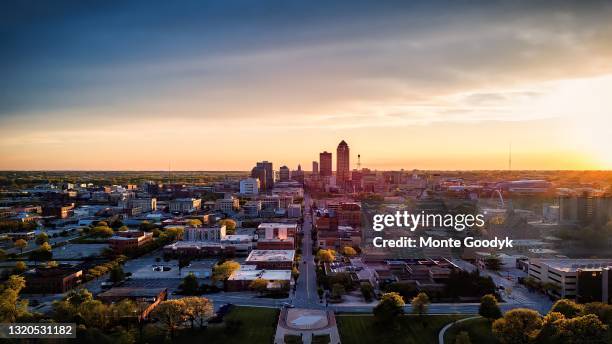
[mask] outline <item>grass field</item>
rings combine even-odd
[[[212,325],[207,329],[202,331],[198,330],[193,332],[186,330],[182,331],[175,339],[174,343],[187,343],[192,344],[201,342],[211,344],[222,343],[226,344],[265,343],[272,343],[275,334],[279,312],[278,309],[250,307],[235,307],[230,313],[226,315],[222,324],[216,324]]]
[[[424,316],[422,322],[418,316],[410,315],[402,316],[399,320],[399,325],[397,329],[393,330],[381,328],[375,324],[373,316],[367,315],[339,315],[336,317],[342,342],[343,344],[366,343],[419,343],[426,344],[437,343],[438,334],[442,327],[450,322],[466,317],[465,315],[436,315]]]
[[[455,343],[455,337],[459,332],[464,331],[468,332],[472,343],[488,343],[495,344],[500,342],[493,336],[491,329],[491,324],[489,320],[482,318],[470,320],[457,324],[448,329],[445,336],[445,344],[451,344]]]

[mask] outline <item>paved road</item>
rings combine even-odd
[[[302,259],[300,262],[300,276],[297,282],[296,292],[291,294],[291,300],[294,305],[301,308],[318,308],[319,304],[319,298],[317,292],[317,288],[315,266],[312,251],[312,218],[310,212],[311,199],[308,194],[305,194],[304,201],[304,221],[302,227],[303,236],[302,249]]]

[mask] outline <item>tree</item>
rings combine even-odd
[[[199,289],[199,285],[197,279],[197,278],[193,273],[189,273],[183,280],[183,282],[181,285],[181,290],[182,294],[187,295],[193,295],[197,293]]]
[[[213,315],[213,303],[209,299],[202,297],[186,297],[181,299],[186,305],[185,311],[191,323],[193,329],[195,320],[199,320],[199,327],[202,328],[205,321]]]
[[[587,344],[585,343],[594,344],[599,343],[603,344],[608,343],[607,333],[608,327],[602,323],[596,315],[592,314],[587,314],[589,315],[580,316],[562,321],[560,325],[560,337],[564,343]]]
[[[345,246],[343,249],[342,253],[346,256],[349,257],[353,257],[357,255],[357,254],[356,250],[352,247],[348,246]]]
[[[455,339],[455,344],[471,344],[469,333],[465,331],[460,331],[462,332],[459,332]]]
[[[233,261],[229,260],[222,263],[223,264],[218,264],[213,267],[213,271],[212,278],[215,281],[224,281],[228,279],[236,270],[240,269],[240,263]]]
[[[19,318],[28,314],[28,300],[22,300],[19,298],[19,294],[26,284],[23,276],[11,275],[7,281],[0,287],[0,322],[5,323],[15,323]]]
[[[492,254],[485,259],[485,264],[487,268],[487,269],[491,270],[496,271],[500,270],[501,268],[502,263],[500,258],[498,255]]]
[[[28,246],[26,245],[28,244],[26,240],[22,239],[19,239],[15,241],[14,246],[19,249],[21,254],[23,253],[23,249]]]
[[[543,325],[542,317],[534,310],[521,308],[517,308],[509,311],[501,318],[494,321],[492,328],[493,333],[499,338],[502,343],[513,344],[526,344],[535,339]]]
[[[325,250],[326,249],[322,249],[318,251],[316,256],[318,260],[326,263],[330,263],[334,261],[335,259],[336,252],[335,251],[331,249]]]
[[[404,309],[405,303],[402,298],[398,293],[392,292],[383,294],[379,303],[374,309],[373,312],[376,322],[383,326],[393,327],[397,318],[404,313]]]
[[[49,238],[47,234],[43,232],[39,234],[38,234],[36,238],[35,237],[35,242],[37,245],[41,245],[46,242],[48,242]]]
[[[125,277],[125,274],[122,266],[118,264],[112,268],[110,272],[110,278],[111,282],[116,283],[123,281]]]
[[[347,293],[346,292],[345,286],[339,283],[336,283],[332,285],[331,297],[334,299],[339,300],[341,300],[343,295]]]
[[[117,227],[117,231],[122,232],[127,231],[130,229],[127,226],[124,225],[120,226],[118,229]]]
[[[416,297],[412,299],[411,304],[413,313],[419,314],[419,318],[420,317],[427,312],[430,301],[429,298],[426,293],[420,292]]]
[[[46,267],[51,268],[60,266],[59,265],[57,261],[49,261],[46,263]]]
[[[190,259],[181,257],[183,258],[179,258],[178,263],[179,273],[179,277],[181,274],[181,272],[183,268],[189,266],[190,262]]]
[[[109,323],[109,307],[105,304],[98,300],[89,300],[82,303],[78,308],[78,312],[82,318],[84,322],[87,327],[93,327],[101,329],[105,329]]]
[[[236,229],[237,224],[235,223],[237,222],[232,219],[222,219],[218,221],[218,225],[221,226],[225,226],[227,234],[234,234]]]
[[[114,233],[114,232],[110,227],[106,226],[95,226],[90,232],[91,236],[94,237],[111,237]]]
[[[364,298],[366,302],[371,302],[373,298],[374,292],[374,290],[372,286],[369,282],[368,282],[361,283],[360,288],[360,289]]]
[[[41,246],[36,250],[35,250],[30,253],[30,259],[36,262],[37,261],[47,261],[52,259],[52,249],[48,242],[43,242]]]
[[[93,296],[91,292],[84,288],[80,289],[74,290],[71,290],[68,294],[63,300],[68,302],[74,306],[78,306],[87,301],[89,301],[93,300]]]
[[[16,273],[20,273],[24,272],[27,268],[27,265],[22,261],[17,261],[19,262],[16,262],[14,270]]]
[[[202,221],[201,221],[198,219],[191,219],[187,221],[187,225],[191,227],[198,227],[202,226]]]
[[[269,281],[265,279],[261,278],[257,278],[250,283],[249,286],[250,289],[256,291],[260,294],[262,294],[267,291],[267,288]]]
[[[497,300],[495,296],[491,294],[487,294],[481,298],[481,301],[479,309],[479,315],[492,321],[497,319],[501,317],[502,313],[499,307]]]
[[[584,306],[578,304],[573,301],[566,299],[560,299],[554,303],[550,311],[551,312],[557,312],[563,314],[567,319],[572,318],[577,316],[581,314],[584,310]]]
[[[159,319],[166,327],[169,332],[172,339],[174,339],[174,335],[176,330],[186,319],[186,312],[185,314],[186,305],[184,301],[179,299],[177,300],[169,300],[161,302],[152,312],[152,317]]]
[[[591,303],[583,304],[584,308],[583,314],[593,314],[597,315],[600,320],[608,325],[612,325],[612,306],[601,302],[593,302]]]

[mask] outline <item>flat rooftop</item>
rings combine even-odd
[[[260,278],[270,281],[289,280],[291,279],[291,270],[268,270],[246,269],[241,269],[234,272],[227,280],[254,280]]]
[[[275,228],[297,228],[297,224],[295,223],[261,223],[258,227],[258,229]]]
[[[579,269],[598,269],[608,267],[612,267],[612,259],[533,259],[529,262],[532,263],[546,265],[551,268],[566,272],[575,272]]]
[[[294,258],[295,254],[295,250],[253,250],[249,255],[246,260],[246,262],[292,262]]]

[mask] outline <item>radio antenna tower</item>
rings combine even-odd
[[[512,142],[510,142],[509,145],[509,151],[508,164],[508,168],[511,172],[512,168]]]

